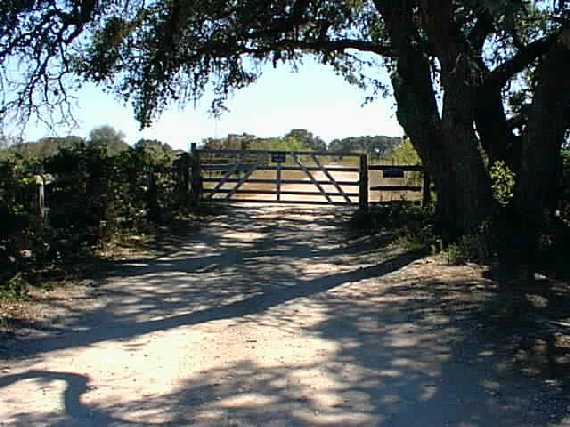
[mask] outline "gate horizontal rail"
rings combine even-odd
[[[315,182],[297,179],[280,179],[281,184],[300,185],[311,185],[311,187],[315,183],[322,185],[333,185],[333,182],[329,181],[316,180]],[[254,178],[250,179],[247,179],[246,183],[255,184],[274,184],[278,181],[275,179],[259,179]],[[359,186],[359,181],[336,181],[337,184],[344,186]],[[211,177],[209,178],[202,178],[203,182],[220,182],[221,178]],[[241,178],[228,178],[223,181],[226,183],[237,183],[241,182]]]
[[[235,194],[252,194],[275,195],[279,194],[284,195],[302,195],[311,196],[311,195],[320,196],[324,194],[320,192],[293,191],[287,190],[278,192],[275,190],[237,190],[232,193]],[[225,194],[233,192],[229,189],[206,189],[206,188],[202,191],[205,193],[220,193]],[[358,197],[360,193],[346,193],[345,191],[344,195],[351,197]],[[328,192],[324,193],[330,196],[343,197],[343,195],[338,193],[332,193]]]
[[[255,150],[217,149],[197,149],[196,151],[209,154],[223,154],[227,155],[244,154],[265,154],[284,153],[290,155],[310,156],[315,155],[323,157],[353,157],[357,158],[364,154],[351,152],[340,152],[312,151],[290,151],[268,150]]]
[[[241,150],[211,149],[198,149],[193,143],[192,150],[192,186],[194,195],[193,199],[196,203],[203,196],[209,200],[218,200],[220,197],[228,201],[249,202],[351,205],[356,204],[355,198],[362,202],[362,153],[338,153],[307,151]],[[361,159],[359,167],[337,164],[343,158]],[[350,180],[345,176],[332,176],[333,173],[358,174],[358,180]],[[255,195],[272,196],[269,200],[256,200]],[[304,186],[316,187],[318,191],[303,191]],[[327,164],[318,160],[325,157],[331,159]],[[359,192],[344,190],[359,186]],[[267,173],[275,174],[275,178],[267,177]],[[287,197],[284,201],[282,196],[300,196],[295,198]],[[299,188],[287,188],[287,186],[302,186]],[[238,197],[241,195],[249,195],[254,197]],[[264,186],[272,186],[275,188],[263,188]]]
[[[373,171],[378,170],[384,171],[385,170],[392,170],[397,169],[395,170],[410,171],[418,171],[422,172],[424,170],[423,166],[419,165],[370,165],[369,164],[368,169]]]
[[[270,171],[282,170],[283,171],[303,171],[304,169],[297,166],[284,166],[280,167],[276,166],[261,166],[257,168],[257,170]],[[209,171],[226,171],[232,168],[232,164],[215,165],[209,164],[205,164],[201,166],[202,170]],[[359,172],[361,169],[357,168],[328,166],[327,165],[326,170],[334,172]],[[322,168],[311,166],[307,166],[306,169],[310,171],[321,171]]]
[[[414,191],[418,192],[423,190],[423,186],[419,185],[415,186],[411,185],[381,185],[379,186],[374,186],[370,187],[371,192],[372,191]]]
[[[368,165],[368,155],[359,153],[347,152],[333,153],[329,152],[299,151],[294,152],[266,150],[198,149],[193,143],[191,157],[191,187],[193,196],[192,200],[196,203],[203,198],[210,200],[225,200],[229,202],[334,205],[359,205],[362,209],[368,206],[370,192],[423,192],[424,203],[429,198],[429,182],[425,173],[421,186],[414,179],[411,183],[405,172],[424,172],[422,165],[397,165],[393,164],[377,165]],[[375,178],[369,185],[369,172],[382,172],[381,186]],[[354,162],[351,158],[356,159],[356,165],[346,165],[346,160]],[[351,174],[358,174],[358,180],[350,180]],[[270,198],[262,197],[256,199],[254,195],[267,196],[276,196]],[[305,186],[319,191],[304,191]],[[285,186],[303,186],[299,188],[289,188]],[[252,197],[233,197],[239,195]],[[392,179],[404,179],[396,182]],[[271,185],[275,188],[263,188]],[[324,158],[328,161],[318,161]],[[358,192],[353,190],[358,186]]]
[[[276,203],[283,204],[306,205],[321,205],[344,206],[357,205],[357,203],[336,202],[332,201],[333,202],[323,201],[315,201],[293,200],[283,200],[277,201],[265,200],[245,199],[241,200],[235,199],[231,199],[227,202],[234,203]]]

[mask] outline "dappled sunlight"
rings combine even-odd
[[[158,257],[117,262],[97,292],[99,296],[93,310],[67,318],[67,333],[34,337],[17,342],[9,371],[0,375],[0,404],[0,419],[16,420],[21,424],[110,425],[275,426],[488,426],[500,418],[502,426],[541,425],[561,426],[568,421],[567,402],[559,396],[557,387],[520,375],[500,341],[489,338],[491,332],[507,335],[509,331],[494,331],[476,315],[493,301],[498,287],[490,280],[481,278],[481,270],[448,266],[390,247],[349,240],[342,231],[330,232],[346,214],[300,210],[294,215],[280,209],[236,210],[234,215],[219,218],[178,245],[172,240]],[[540,294],[527,292],[522,299],[541,308],[556,306],[547,291]],[[529,348],[551,345],[535,341]],[[31,399],[24,400],[11,397],[24,394]],[[550,399],[546,408],[539,402]]]

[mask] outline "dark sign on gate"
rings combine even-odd
[[[286,159],[286,153],[284,152],[275,152],[271,153],[271,161],[274,163],[284,163]]]
[[[384,169],[383,172],[383,178],[404,178],[404,171],[402,168],[396,167],[389,167],[391,168]]]

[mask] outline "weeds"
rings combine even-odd
[[[388,232],[392,234],[394,242],[411,251],[419,251],[434,250],[440,246],[439,237],[433,232],[433,214],[431,210],[423,208],[415,204],[408,202],[400,202],[402,203],[380,204],[371,206],[368,211],[357,211],[350,221],[350,226],[354,229],[371,234],[379,232]]]

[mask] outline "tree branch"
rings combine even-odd
[[[516,74],[521,72],[534,60],[548,52],[548,51],[555,43],[560,35],[561,33],[557,32],[538,40],[534,41],[527,45],[525,49],[520,51],[509,60],[495,68],[486,78],[485,85],[494,85],[501,87],[505,85],[509,79],[513,77]]]
[[[384,45],[368,41],[349,39],[339,39],[335,40],[317,40],[313,41],[297,40],[284,40],[276,42],[276,46],[282,48],[309,50],[319,51],[338,52],[351,49],[375,53],[381,56],[388,57],[396,57],[397,55],[396,51],[389,45]]]
[[[469,41],[473,47],[475,51],[480,52],[482,49],[487,36],[493,31],[493,18],[488,9],[484,9],[478,17],[477,21],[470,32],[467,37]]]

